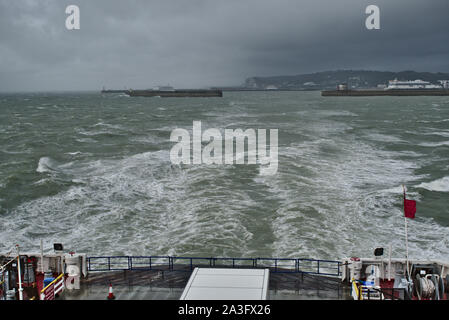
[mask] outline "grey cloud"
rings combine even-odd
[[[242,83],[245,78],[251,76],[294,74],[334,69],[351,68],[356,69],[437,71],[449,72],[449,1],[445,0],[369,0],[302,0],[244,0],[238,1],[204,0],[127,1],[79,0],[64,1],[52,0],[19,1],[0,0],[0,90],[98,90],[104,85],[110,88],[145,88],[169,83],[177,87],[198,87],[214,85],[234,85]],[[381,11],[381,30],[369,31],[364,28],[365,9],[368,4],[377,4]],[[69,31],[65,29],[65,7],[71,4],[79,5],[81,13],[81,30]]]

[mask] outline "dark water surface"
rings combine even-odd
[[[300,257],[337,259],[346,256],[370,256],[375,247],[392,245],[395,257],[404,257],[404,220],[402,212],[402,183],[408,186],[408,198],[418,200],[416,219],[408,221],[410,257],[449,259],[449,97],[321,97],[319,92],[225,92],[223,98],[132,98],[119,94],[103,95],[96,93],[35,94],[0,95],[0,251],[7,251],[18,242],[25,249],[38,249],[41,238],[49,248],[55,242],[62,242],[66,248],[92,255],[102,254],[231,256],[254,257]],[[168,156],[173,143],[169,140],[171,131],[176,128],[192,129],[193,120],[201,120],[203,128],[279,129],[279,164],[277,175],[261,176],[259,165],[172,165]]]

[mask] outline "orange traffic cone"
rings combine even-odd
[[[109,293],[107,298],[108,300],[112,300],[116,298],[115,297],[113,293],[112,283],[111,285],[110,283],[109,289]]]

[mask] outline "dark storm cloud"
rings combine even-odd
[[[110,88],[143,88],[169,83],[177,87],[191,87],[241,84],[246,77],[305,73],[333,69],[358,69],[436,71],[449,72],[449,0],[369,0],[251,0],[229,1],[208,0],[122,1],[0,0],[0,90],[66,90],[99,89],[104,85]],[[71,4],[79,5],[81,13],[81,30],[70,31],[65,29],[65,7]],[[365,30],[365,9],[369,4],[379,5],[381,12],[381,30]]]

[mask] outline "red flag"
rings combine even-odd
[[[417,201],[413,200],[404,199],[404,213],[405,217],[413,219],[415,218],[416,208],[416,202]]]
[[[415,218],[416,208],[416,201],[414,200],[410,200],[406,199],[406,194],[404,186],[404,216],[408,218],[414,219]]]

